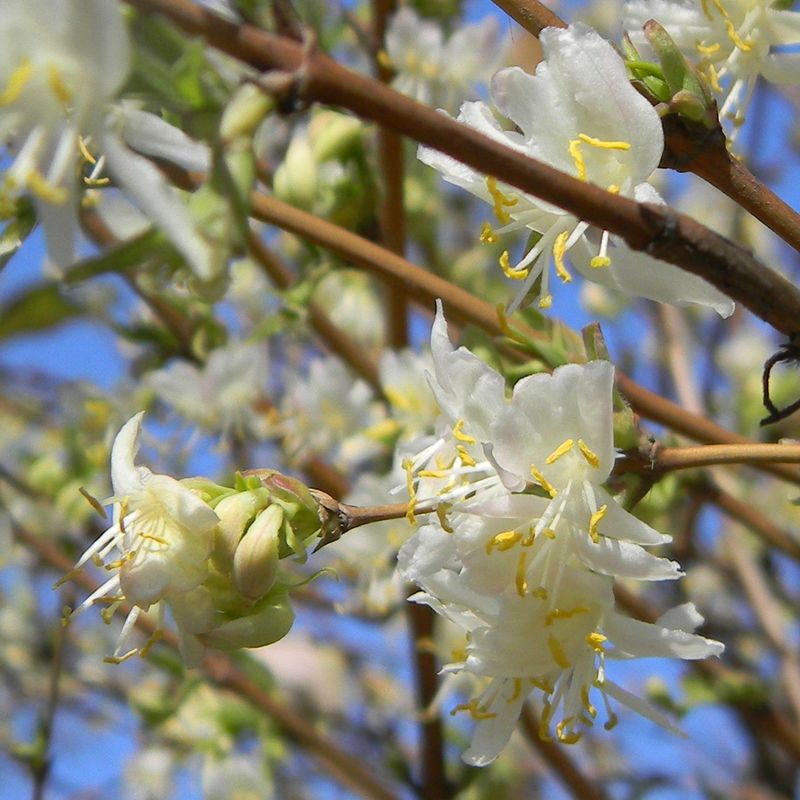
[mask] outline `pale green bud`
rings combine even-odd
[[[258,514],[267,504],[268,498],[265,492],[255,491],[237,492],[223,499],[213,507],[220,520],[215,530],[212,557],[216,565],[223,571],[229,570],[233,562],[236,549],[245,531]]]
[[[263,598],[253,606],[249,614],[227,621],[210,632],[198,634],[198,639],[206,646],[222,650],[233,650],[244,647],[259,647],[273,643],[283,638],[292,627],[294,616],[287,591],[282,588]]]
[[[280,505],[272,504],[259,514],[250,526],[236,548],[233,560],[233,577],[235,585],[242,595],[251,600],[256,600],[264,596],[272,587],[277,576],[279,557],[279,541],[280,531],[284,521],[284,512]]]
[[[283,162],[275,172],[273,182],[273,191],[277,198],[291,204],[307,210],[312,208],[316,194],[317,186],[317,165],[314,159],[308,140],[302,136],[295,136],[290,144]]]
[[[358,119],[332,111],[326,110],[316,114],[309,125],[309,137],[313,155],[317,162],[322,162],[347,156],[354,148],[360,142],[364,128]]]
[[[275,108],[275,101],[273,97],[252,83],[244,83],[234,94],[223,112],[220,124],[220,137],[223,142],[228,142],[241,137],[251,137],[260,123]]]

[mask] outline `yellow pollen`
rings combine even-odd
[[[530,471],[534,479],[538,482],[551,498],[555,497],[558,492],[558,490],[550,484],[538,468],[532,464],[530,468]]]
[[[545,622],[545,626],[550,626],[554,621],[562,619],[568,619],[580,614],[586,613],[591,609],[583,604],[571,609],[561,609],[555,608],[546,615]]]
[[[600,633],[595,631],[586,636],[586,643],[594,650],[599,653],[604,652],[603,643],[607,641],[607,637]]]
[[[567,439],[552,452],[547,457],[544,464],[549,465],[555,462],[571,450],[575,443],[573,439]]]
[[[591,719],[595,718],[597,714],[597,709],[592,704],[589,697],[589,688],[587,685],[583,685],[580,690],[583,706]]]
[[[452,429],[453,434],[456,439],[467,444],[475,444],[477,440],[473,437],[463,432],[463,428],[465,423],[464,419],[459,419],[455,424]]]
[[[491,539],[487,543],[485,547],[487,554],[490,554],[495,548],[501,551],[505,551],[509,549],[519,542],[522,538],[522,534],[513,530],[509,530],[498,533]]]
[[[586,168],[584,159],[581,150],[581,139],[574,139],[569,142],[568,149],[570,155],[573,159],[577,174],[578,179],[585,181],[586,179]]]
[[[615,184],[611,184],[607,187],[606,191],[612,194],[617,195],[618,195],[620,191],[620,187]]]
[[[578,446],[581,453],[590,465],[595,468],[599,468],[600,462],[598,457],[586,444],[582,439],[578,439]]]
[[[539,299],[538,304],[540,308],[545,309],[552,307],[552,295],[548,294]]]
[[[450,525],[447,519],[447,513],[451,506],[446,503],[440,503],[435,510],[441,527],[447,533],[453,533],[454,529]]]
[[[705,45],[701,42],[696,42],[695,46],[697,51],[702,55],[708,56],[718,52],[721,46],[720,43],[714,43],[709,45]]]
[[[610,266],[611,262],[610,258],[606,256],[594,256],[590,261],[590,268],[601,268]]]
[[[480,242],[486,244],[493,244],[497,242],[498,238],[491,226],[489,222],[482,222],[481,231],[479,239]]]
[[[561,643],[555,636],[552,635],[548,637],[547,643],[552,657],[556,664],[563,669],[567,669],[571,667],[571,663],[568,659]]]
[[[464,466],[472,467],[476,465],[476,462],[463,445],[457,445],[456,450],[459,458]]]
[[[522,680],[519,678],[514,678],[514,691],[511,697],[508,698],[506,702],[510,704],[519,698],[522,690]]]
[[[89,149],[87,144],[84,138],[79,136],[77,142],[79,151],[81,155],[88,163],[93,165],[96,164],[97,160],[93,155]]]
[[[597,526],[604,517],[606,515],[608,506],[604,503],[597,511],[592,514],[589,524],[589,534],[592,540],[596,545],[599,541],[599,534],[597,530]]]
[[[419,478],[428,478],[441,479],[446,477],[446,473],[441,470],[431,470],[427,469],[425,470],[421,470],[417,473]]]
[[[498,262],[504,274],[509,278],[513,280],[523,280],[528,277],[530,271],[526,268],[518,269],[511,267],[509,259],[509,253],[506,249],[500,256]]]
[[[52,91],[62,105],[66,106],[72,98],[72,93],[63,80],[56,66],[52,64],[48,64],[47,69],[47,75],[49,84]]]
[[[578,742],[582,736],[582,732],[568,731],[567,729],[570,724],[574,721],[574,717],[568,717],[561,721],[556,728],[556,734],[559,742],[566,744],[574,744]]]
[[[5,88],[0,93],[0,106],[7,106],[13,104],[19,97],[32,76],[34,69],[31,61],[27,58],[23,58],[19,64],[13,71]]]
[[[512,207],[518,204],[518,199],[507,196],[497,187],[496,179],[492,176],[486,176],[486,186],[493,202],[494,212],[498,221],[502,224],[507,224],[511,221],[511,217],[505,209],[505,207]]]
[[[521,551],[516,570],[515,580],[516,590],[520,597],[526,597],[528,586],[525,577],[527,555],[527,551]]]
[[[62,205],[67,202],[69,195],[68,190],[64,187],[52,186],[38,170],[31,168],[26,175],[26,185],[36,196],[45,201],[55,205]]]
[[[413,470],[413,463],[411,458],[403,459],[402,466],[406,473],[406,486],[409,497],[408,507],[406,514],[406,518],[411,525],[416,525],[416,518],[414,514],[414,508],[416,497],[416,490],[414,485]]]
[[[452,717],[457,713],[463,711],[467,711],[474,720],[484,720],[496,718],[496,713],[490,712],[485,708],[479,708],[477,699],[473,698],[469,702],[458,705],[450,711]]]
[[[579,132],[579,140],[597,148],[603,149],[627,151],[631,148],[631,143],[624,141],[612,141],[602,140]]]
[[[571,282],[572,279],[564,264],[564,258],[566,251],[566,245],[569,235],[568,231],[562,231],[556,238],[553,247],[553,254],[555,263],[556,271],[558,275],[564,283]]]

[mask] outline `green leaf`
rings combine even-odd
[[[22,245],[35,226],[37,221],[33,204],[26,198],[22,198],[17,202],[13,217],[8,221],[0,235],[0,270],[2,270],[11,258]]]
[[[160,231],[150,228],[142,233],[104,251],[99,255],[79,262],[69,270],[65,277],[67,283],[75,283],[89,279],[102,274],[123,272],[132,267],[137,266],[156,255],[159,251],[168,247],[167,240]]]
[[[0,311],[0,339],[7,339],[17,335],[34,333],[51,328],[69,319],[82,315],[84,311],[61,294],[59,284],[37,284],[36,286],[16,294]]]

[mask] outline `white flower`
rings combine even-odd
[[[0,30],[4,46],[0,58],[0,138],[12,158],[1,189],[4,214],[16,194],[29,191],[34,198],[38,215],[44,225],[49,262],[57,269],[74,261],[77,232],[78,189],[75,179],[77,162],[91,167],[87,185],[101,185],[106,171],[135,199],[151,220],[157,221],[200,279],[210,280],[220,268],[177,194],[148,160],[132,152],[125,138],[148,154],[172,159],[181,164],[208,165],[208,151],[156,116],[111,104],[130,71],[130,41],[116,0],[8,0],[3,7]]]
[[[78,612],[103,599],[113,603],[125,600],[134,606],[125,623],[114,657],[116,661],[134,653],[136,649],[122,655],[122,649],[139,613],[154,604],[188,592],[199,586],[206,577],[213,540],[213,531],[219,520],[213,510],[195,494],[172,477],[153,473],[145,467],[135,465],[134,460],[138,451],[143,411],[126,423],[115,438],[111,458],[114,511],[113,524],[85,551],[76,564],[77,570],[90,560],[101,565],[114,550],[119,557],[105,566],[115,574],[80,605]]]
[[[433,365],[429,353],[417,353],[408,349],[398,351],[387,349],[382,354],[379,366],[379,375],[383,390],[390,404],[392,417],[399,425],[402,439],[410,439],[431,433],[439,413],[438,405],[430,390],[427,379],[427,374]]]
[[[487,105],[481,102],[464,103],[457,119],[499,142],[580,179],[600,186],[611,193],[649,202],[664,202],[646,181],[658,165],[664,147],[661,121],[652,106],[630,85],[623,62],[611,46],[590,29],[578,24],[565,29],[546,28],[540,36],[544,57],[533,76],[516,67],[497,72],[492,84],[492,98],[499,111],[517,127],[506,130]],[[557,274],[565,282],[572,280],[564,259],[569,251],[571,264],[586,278],[631,295],[681,305],[692,303],[710,306],[724,317],[732,313],[733,303],[704,281],[673,266],[633,251],[606,231],[596,231],[567,212],[481,174],[441,153],[420,147],[419,158],[442,173],[446,179],[492,204],[501,227],[496,231],[486,222],[481,238],[494,242],[497,234],[527,228],[541,237],[518,264],[511,266],[507,250],[499,260],[505,275],[522,283],[511,307],[515,309],[540,278],[539,305],[547,308],[552,302],[549,286],[549,262],[552,254]]]
[[[175,361],[167,367],[149,374],[146,380],[160,399],[171,405],[184,417],[211,430],[219,430],[223,436],[253,434],[265,435],[267,431],[264,415],[253,406],[264,396],[268,375],[267,349],[264,343],[232,342],[211,352],[201,368],[180,359]]]
[[[400,8],[393,16],[386,32],[386,54],[389,65],[397,71],[392,87],[421,103],[452,109],[469,96],[475,85],[484,83],[505,58],[508,49],[500,39],[497,18],[488,17],[478,23],[459,28],[445,41],[441,26],[434,21],[421,19],[411,7]]]
[[[623,25],[637,45],[645,42],[640,30],[648,20],[653,19],[660,23],[689,58],[699,59],[712,87],[725,97],[719,113],[740,124],[758,75],[770,81],[783,84],[800,84],[800,53],[779,51],[775,48],[800,45],[800,12],[777,9],[774,0],[628,0],[624,6]]]

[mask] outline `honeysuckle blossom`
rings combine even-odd
[[[692,633],[702,620],[691,605],[679,607],[653,625],[622,617],[614,608],[613,579],[672,580],[682,575],[677,564],[646,550],[671,540],[624,510],[604,487],[614,465],[612,385],[614,367],[603,361],[569,365],[521,379],[507,399],[503,377],[464,348],[453,348],[439,304],[431,338],[434,371],[428,381],[443,413],[438,437],[405,463],[411,497],[410,511],[437,510],[399,552],[399,573],[423,590],[416,597],[462,628],[468,637],[464,657],[445,668],[446,672],[469,673],[484,682],[477,695],[455,709],[467,711],[477,723],[472,745],[463,758],[479,766],[493,761],[509,738],[524,700],[535,687],[545,695],[540,735],[573,744],[598,715],[590,697],[597,688],[606,707],[606,726],[615,722],[608,697],[673,730],[671,724],[653,708],[605,677],[605,659],[659,656],[694,659],[719,654],[723,646]]]
[[[114,657],[119,660],[138,650],[122,653],[129,634],[140,612],[161,601],[195,590],[207,576],[214,529],[219,520],[214,511],[195,493],[172,477],[153,473],[147,468],[135,464],[141,431],[143,412],[136,415],[123,426],[114,441],[111,457],[111,473],[114,496],[113,524],[83,553],[76,565],[77,570],[90,560],[115,573],[82,603],[78,610],[82,610],[96,602],[118,603],[124,599],[134,606],[124,625]],[[118,558],[106,564],[106,558],[115,552]]]
[[[424,104],[453,109],[468,97],[476,84],[484,83],[505,58],[508,47],[501,41],[498,22],[494,17],[488,17],[480,22],[459,28],[446,41],[440,24],[434,21],[421,19],[411,7],[405,6],[394,13],[386,32],[385,60],[397,73],[392,85],[399,91]]]
[[[659,164],[663,148],[662,126],[656,111],[629,83],[621,57],[596,32],[577,23],[566,29],[547,28],[540,36],[544,57],[533,76],[518,67],[498,71],[491,84],[493,105],[516,127],[503,126],[489,106],[482,102],[466,102],[457,119],[497,141],[575,177],[636,201],[664,202],[647,180]],[[549,263],[552,257],[557,274],[564,283],[573,280],[566,263],[567,253],[573,267],[588,279],[631,295],[681,305],[693,303],[712,307],[724,317],[732,313],[733,303],[708,283],[673,266],[630,250],[624,242],[604,231],[596,231],[571,214],[484,175],[436,151],[422,147],[419,158],[442,173],[444,178],[492,204],[499,227],[484,223],[481,239],[496,242],[497,235],[526,228],[539,235],[539,239],[516,265],[505,250],[499,263],[506,276],[521,283],[511,307],[515,309],[533,289],[542,308],[551,305]]]
[[[774,0],[627,0],[623,13],[623,25],[637,45],[645,43],[640,30],[650,18],[660,23],[689,58],[699,60],[712,88],[724,96],[719,116],[732,118],[735,124],[743,122],[743,115],[758,76],[779,84],[800,84],[800,52],[776,49],[800,44],[800,12],[782,9]]]
[[[75,257],[79,193],[76,178],[78,163],[84,166],[86,186],[104,186],[108,173],[167,234],[196,274],[206,281],[220,270],[179,197],[150,162],[133,152],[125,136],[130,135],[134,147],[142,144],[144,153],[185,161],[188,152],[196,165],[198,146],[185,147],[190,140],[184,134],[153,115],[112,104],[130,69],[130,44],[122,15],[115,0],[9,0],[3,7],[0,29],[4,45],[0,60],[0,139],[9,153],[11,165],[5,170],[0,198],[3,214],[7,216],[17,195],[28,192],[34,197],[37,213],[44,226],[49,263],[56,268],[68,265]]]
[[[177,360],[168,366],[149,374],[146,380],[159,398],[172,406],[187,419],[211,430],[219,430],[223,437],[249,435],[265,436],[270,428],[268,414],[256,407],[259,400],[264,397],[268,374],[267,350],[264,343],[233,342],[211,352],[201,368],[182,360]]]

